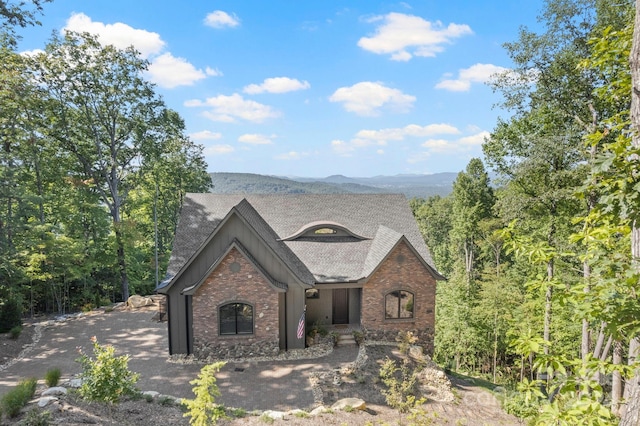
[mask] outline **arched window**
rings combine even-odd
[[[389,293],[385,297],[385,318],[390,319],[398,319],[413,318],[414,304],[414,294],[410,292],[402,290],[396,290]]]
[[[242,303],[230,303],[224,305],[219,308],[219,329],[221,335],[250,334],[253,334],[253,308],[251,305]]]

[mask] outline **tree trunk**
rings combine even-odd
[[[614,371],[612,374],[611,406],[612,413],[615,415],[620,415],[620,403],[622,395],[622,378],[620,372]],[[622,352],[623,350],[622,341],[617,340],[614,345],[613,357],[612,361],[614,365],[622,365],[623,356]]]
[[[553,260],[550,260],[547,264],[547,270],[548,286],[545,295],[545,303],[544,322],[544,326],[543,337],[546,342],[550,342],[550,329],[551,325],[552,305],[552,296],[553,294],[552,283],[554,272],[554,267]],[[544,349],[544,354],[547,355],[549,354],[549,344],[545,342]]]
[[[586,318],[582,318],[582,323],[581,353],[583,364],[586,363],[588,355],[590,352],[589,348],[590,346],[590,333],[589,322]],[[583,277],[585,281],[585,287],[584,292],[587,293],[590,291],[589,281],[591,273],[591,268],[587,261],[583,261]]]
[[[630,57],[630,67],[632,82],[631,104],[630,115],[632,130],[632,144],[636,147],[640,146],[640,1],[636,1],[636,8],[633,37],[632,46]],[[636,426],[640,425],[640,369],[636,369],[633,376],[627,383],[625,387],[625,399],[627,403],[622,413],[620,426]],[[631,238],[631,249],[632,261],[636,270],[640,269],[640,224],[636,218],[633,222]],[[636,357],[640,348],[640,335],[631,336],[629,348],[629,362],[631,363]]]

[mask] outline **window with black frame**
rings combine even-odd
[[[413,318],[414,293],[402,290],[397,290],[389,293],[385,296],[385,318],[390,319],[402,319]]]
[[[253,308],[251,305],[242,303],[230,303],[219,307],[219,316],[220,334],[222,335],[253,334]]]

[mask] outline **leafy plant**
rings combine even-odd
[[[16,340],[18,339],[21,334],[23,329],[21,325],[17,325],[17,326],[12,327],[9,333],[11,339]]]
[[[426,400],[423,398],[416,398],[416,385],[417,383],[415,375],[411,372],[405,360],[399,368],[396,362],[387,357],[380,370],[379,375],[382,381],[387,387],[383,392],[388,405],[399,410],[402,413],[408,412],[412,408],[423,404]]]
[[[220,361],[203,367],[197,377],[189,383],[195,386],[192,390],[195,395],[195,399],[186,399],[182,401],[187,411],[184,413],[184,417],[190,417],[190,424],[198,426],[206,426],[226,417],[224,407],[215,403],[215,398],[221,395],[216,383],[215,374],[227,363]]]
[[[137,391],[135,384],[140,376],[130,371],[128,368],[129,355],[115,356],[115,347],[108,345],[102,346],[98,342],[95,336],[91,338],[93,346],[93,353],[96,358],[92,358],[80,351],[81,355],[77,360],[82,366],[82,384],[79,390],[80,395],[85,399],[95,401],[99,401],[107,403],[114,403],[119,401],[121,397],[135,395]]]
[[[17,386],[5,394],[0,401],[0,412],[5,413],[8,417],[13,418],[17,416],[22,408],[26,405],[33,396],[35,392],[37,381],[34,377],[23,381],[19,382]]]
[[[21,316],[22,318],[21,311],[20,301],[14,297],[10,297],[3,302],[5,303],[0,303],[0,333],[7,332],[11,330],[15,327],[22,325]]]
[[[29,411],[25,417],[19,424],[21,426],[47,426],[51,424],[51,412],[45,410],[41,410],[37,408],[34,408]]]
[[[45,383],[50,387],[57,386],[59,382],[59,380],[61,376],[61,370],[58,368],[54,368],[47,370],[47,371],[45,375]]]
[[[398,343],[398,347],[401,353],[406,355],[409,351],[410,347],[418,342],[418,337],[414,335],[412,331],[400,331],[395,339]]]

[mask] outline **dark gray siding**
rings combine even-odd
[[[302,311],[304,299],[304,291],[301,284],[296,279],[290,271],[271,251],[261,238],[236,215],[231,215],[207,245],[201,250],[168,290],[171,315],[169,322],[170,344],[170,353],[191,353],[190,336],[191,331],[190,314],[185,298],[181,293],[184,289],[197,284],[205,278],[211,267],[226,251],[234,239],[238,240],[272,278],[288,284],[289,288],[286,294],[288,333],[289,348],[299,347],[295,341],[297,322]],[[284,340],[284,320],[281,324],[281,340]],[[284,307],[281,306],[281,317],[285,316]],[[301,339],[302,347],[304,347],[304,339]],[[285,297],[280,300],[285,301]]]

